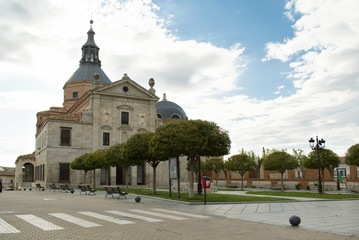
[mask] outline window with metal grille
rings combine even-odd
[[[121,112],[121,124],[129,124],[129,112]]]
[[[61,163],[59,164],[60,166],[59,181],[69,181],[70,177],[69,179],[70,171],[70,164],[68,163]]]
[[[110,133],[104,132],[103,135],[103,145],[105,146],[109,146],[110,144]]]
[[[71,128],[65,127],[61,127],[61,134],[60,141],[60,145],[70,146],[71,144]]]

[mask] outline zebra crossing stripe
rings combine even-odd
[[[123,212],[114,210],[115,211],[106,211],[106,212],[126,217],[134,218],[150,222],[162,222],[163,220],[147,217],[139,215],[128,213]]]
[[[135,223],[130,221],[125,220],[121,220],[110,216],[105,215],[92,212],[78,212],[81,214],[92,217],[96,218],[110,222],[116,223],[119,224],[128,224]]]
[[[135,210],[129,210],[135,212],[142,213],[146,214],[160,217],[165,218],[176,220],[184,220],[188,218],[186,218],[175,216],[159,213],[151,211],[141,210],[133,209]]]
[[[64,229],[62,227],[58,226],[47,221],[31,214],[26,214],[24,215],[16,215],[16,216],[33,225],[45,231],[58,230]]]
[[[169,210],[163,209],[155,208],[150,210],[160,211],[162,212],[175,214],[180,215],[191,217],[198,218],[203,218],[201,219],[208,218],[212,218],[208,216],[194,214],[181,212]]]
[[[0,234],[9,233],[20,233],[20,231],[15,228],[2,219],[0,219]]]
[[[71,223],[76,224],[83,227],[88,228],[93,227],[102,226],[102,225],[95,223],[79,218],[63,213],[49,213],[49,215],[56,217]]]

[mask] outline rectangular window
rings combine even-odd
[[[61,130],[60,145],[66,146],[70,146],[71,144],[71,128],[66,127],[62,127],[60,128]]]
[[[103,135],[103,145],[105,146],[109,146],[110,144],[110,133],[104,132]]]
[[[78,92],[73,92],[73,98],[78,98]]]
[[[121,112],[121,124],[129,124],[129,112]]]
[[[69,179],[70,171],[70,164],[68,163],[60,163],[59,166],[60,166],[59,181],[69,181],[70,177]]]

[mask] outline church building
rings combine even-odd
[[[91,26],[87,34],[87,42],[81,47],[82,53],[79,67],[64,85],[63,89],[64,95],[63,107],[52,107],[48,110],[37,113],[36,136],[36,147],[34,153],[20,156],[16,161],[15,189],[37,183],[46,186],[52,183],[66,183],[74,187],[83,181],[84,171],[74,170],[69,167],[72,161],[83,154],[95,152],[100,149],[104,150],[115,144],[125,142],[134,134],[142,132],[155,132],[156,128],[171,119],[184,120],[188,119],[186,114],[180,106],[166,99],[165,93],[162,101],[156,96],[154,87],[155,83],[153,78],[149,78],[149,87],[145,88],[134,81],[125,73],[120,80],[112,82],[102,69],[99,54],[100,48],[96,45],[94,37],[95,33],[92,28],[92,19]],[[129,182],[131,186],[142,185],[152,186],[152,168],[146,163],[145,165],[131,167],[127,174],[122,167],[110,168],[110,174],[106,174],[106,169],[96,169],[96,185],[120,185],[125,183],[125,177],[129,177]],[[158,166],[157,186],[168,186],[168,162],[163,162]],[[181,180],[187,181],[186,161],[181,161]],[[92,170],[87,177],[86,183],[91,183],[92,176]]]

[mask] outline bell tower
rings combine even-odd
[[[88,35],[86,43],[81,47],[82,55],[79,67],[65,84],[63,88],[64,90],[64,101],[63,106],[68,109],[76,102],[89,90],[93,88],[93,84],[95,80],[94,75],[96,73],[99,75],[98,82],[101,87],[112,82],[110,80],[104,72],[101,67],[101,62],[99,58],[99,52],[100,48],[96,45],[94,37],[95,33],[92,28],[93,20],[90,20],[90,28],[86,35]]]

